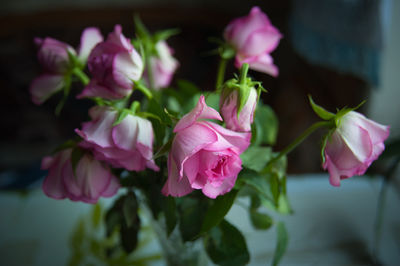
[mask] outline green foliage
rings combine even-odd
[[[213,201],[211,205],[208,209],[205,215],[203,223],[201,229],[200,233],[204,233],[208,231],[212,228],[220,223],[224,218],[229,211],[233,204],[235,199],[238,192],[237,190],[232,190],[232,191],[224,195],[218,197],[214,200]]]
[[[261,230],[266,230],[270,228],[273,224],[273,219],[268,215],[264,213],[261,213],[254,209],[249,209],[249,212],[250,220],[254,228]]]
[[[245,239],[239,230],[234,226],[225,220],[224,220],[217,226],[212,228],[209,232],[204,238],[204,245],[207,253],[213,262],[219,265],[224,266],[236,266],[245,265],[249,262],[250,258]]]
[[[267,105],[262,103],[262,101],[259,101],[255,114],[254,121],[252,129],[252,143],[256,145],[266,144],[267,145],[271,145],[275,144],[277,138],[279,123],[278,125],[278,120],[274,112],[271,107]]]
[[[286,251],[288,243],[289,238],[288,237],[288,233],[286,229],[285,225],[283,222],[279,222],[277,225],[277,243],[273,258],[272,265],[274,266],[278,265],[279,262],[283,256]]]
[[[203,197],[196,198],[194,197],[187,197],[178,200],[177,205],[179,216],[179,228],[183,241],[192,241],[196,239],[199,235],[201,231],[203,223],[203,220],[207,211],[209,204],[208,200]]]
[[[328,111],[322,107],[316,104],[313,100],[311,96],[312,95],[308,95],[309,101],[311,106],[314,111],[321,119],[326,120],[330,120],[334,118],[335,116],[335,114]]]
[[[106,236],[111,236],[115,230],[119,230],[120,234],[120,242],[125,252],[129,254],[131,252],[136,248],[138,240],[138,234],[140,227],[141,222],[138,213],[138,203],[135,195],[133,192],[129,192],[129,193],[119,198],[114,204],[111,209],[109,209],[105,216],[106,230]]]
[[[240,156],[242,160],[242,165],[247,168],[258,172],[261,171],[272,158],[272,150],[270,147],[250,146],[247,150],[240,155]]]

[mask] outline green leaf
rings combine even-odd
[[[238,266],[245,265],[250,261],[250,257],[245,239],[239,230],[231,224],[224,219],[219,225],[211,229],[209,233],[205,237],[203,242],[208,255],[214,263],[223,266]]]
[[[206,104],[211,107],[217,110],[219,109],[220,95],[218,93],[214,93],[215,92],[211,93],[207,93],[205,97]]]
[[[252,141],[255,144],[264,144],[271,145],[275,144],[277,138],[278,132],[278,120],[274,112],[271,107],[259,101],[255,114],[253,129],[253,136]]]
[[[258,211],[254,209],[250,209],[249,211],[250,219],[252,223],[252,224],[256,229],[265,230],[269,229],[273,224],[273,221],[271,217],[266,214],[258,212]]]
[[[135,14],[134,16],[134,20],[135,30],[136,34],[142,39],[148,39],[150,37],[150,33],[149,32],[141,20],[139,16],[140,15]]]
[[[166,30],[160,31],[155,33],[153,37],[153,42],[156,43],[163,40],[166,40],[172,36],[176,35],[180,33],[180,30],[178,29],[168,29]]]
[[[314,111],[321,119],[326,120],[330,120],[334,118],[335,116],[335,114],[328,111],[322,107],[316,104],[313,100],[311,96],[312,95],[308,95],[309,101],[311,106]]]
[[[247,150],[240,155],[240,157],[242,160],[242,165],[245,167],[258,172],[261,171],[272,158],[272,151],[270,147],[269,147],[250,146]]]
[[[208,207],[208,201],[204,198],[196,198],[198,199],[186,197],[179,199],[178,203],[179,221],[178,223],[181,234],[184,241],[191,241],[195,239],[199,236],[202,226],[204,217]]]
[[[273,259],[272,264],[274,266],[278,265],[279,262],[286,251],[288,243],[288,234],[284,223],[283,222],[279,222],[277,225],[277,241],[276,248],[275,250]]]
[[[92,217],[91,215],[92,220],[92,224],[94,228],[98,228],[100,224],[102,216],[102,212],[101,205],[102,204],[98,203],[93,207],[92,212]]]
[[[232,191],[224,195],[220,196],[215,199],[210,207],[207,211],[201,228],[201,232],[199,233],[204,233],[208,231],[212,228],[220,223],[224,218],[229,211],[233,204],[238,192],[238,190],[232,190]]]
[[[176,208],[175,200],[173,197],[169,196],[165,199],[165,205],[164,211],[166,224],[167,232],[167,236],[169,236],[171,234],[177,223]]]
[[[76,225],[73,231],[70,241],[71,245],[74,250],[80,250],[84,241],[85,237],[85,224],[84,219],[80,219],[78,223]]]
[[[280,194],[280,189],[279,178],[277,174],[275,173],[271,173],[269,174],[268,175],[269,179],[270,189],[274,199],[275,204],[278,205],[278,202]]]
[[[118,115],[115,120],[113,124],[112,125],[113,127],[116,126],[122,122],[127,115],[131,113],[131,111],[127,109],[122,109],[122,110],[118,112]]]
[[[137,200],[135,195],[133,192],[129,192],[127,196],[125,198],[122,210],[127,227],[132,227],[132,226],[135,221],[137,216],[138,206]]]

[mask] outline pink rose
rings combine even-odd
[[[366,117],[359,113],[352,111],[344,115],[340,120],[339,125],[329,139],[324,150],[325,160],[323,168],[328,170],[330,174],[330,183],[334,186],[340,186],[340,180],[348,178],[357,175],[363,175],[373,161],[377,159],[384,149],[384,141],[389,137],[389,126],[384,126],[366,118]]]
[[[89,83],[78,97],[78,98],[87,97],[100,97],[108,99],[117,99],[122,98],[130,94],[133,88],[133,81],[138,81],[141,77],[143,70],[143,62],[141,57],[132,45],[129,39],[125,38],[122,33],[122,29],[120,25],[116,25],[113,32],[108,35],[107,40],[98,44],[92,51],[89,56],[88,63],[89,70],[93,77]]]
[[[110,197],[116,194],[120,186],[117,178],[103,165],[88,154],[83,155],[77,164],[74,172],[71,161],[71,149],[67,149],[59,152],[54,156],[43,157],[41,169],[48,169],[48,175],[43,182],[42,189],[47,196],[56,199],[61,199],[68,198],[74,201],[82,201],[88,203],[96,203],[100,197]]]
[[[232,45],[236,51],[235,66],[239,69],[243,63],[248,63],[250,68],[251,69],[269,74],[276,77],[278,74],[278,68],[273,63],[273,59],[270,55],[271,52],[276,49],[282,36],[278,29],[273,26],[269,20],[266,14],[261,11],[259,7],[253,7],[248,16],[238,18],[229,23],[229,25],[225,28],[224,37],[228,43]]]
[[[129,114],[118,125],[113,126],[118,114],[118,112],[108,107],[100,106],[96,106],[90,109],[89,114],[93,121],[87,122],[82,124],[82,130],[76,129],[76,131],[84,140],[79,145],[85,148],[91,149],[96,159],[108,162],[114,167],[137,171],[142,171],[147,167],[156,171],[160,170],[153,160],[153,129],[150,121],[140,117]]]
[[[238,108],[238,90],[232,90],[228,95],[224,95],[223,91],[220,102],[220,111],[221,113],[227,128],[235,131],[246,132],[251,131],[251,125],[253,121],[254,112],[256,107],[258,94],[255,88],[251,88],[249,96],[239,115],[237,114]]]
[[[234,186],[237,176],[241,169],[241,160],[239,156],[250,144],[251,133],[240,133],[229,130],[212,122],[206,121],[203,119],[212,119],[223,120],[218,112],[212,108],[207,106],[205,102],[204,96],[201,96],[195,108],[181,119],[174,128],[175,135],[168,158],[168,179],[162,190],[162,194],[178,197],[186,195],[195,189],[201,189],[204,194],[211,198],[215,198],[230,191]]]
[[[68,54],[76,55],[77,53],[74,48],[63,42],[50,38],[41,39],[36,37],[35,42],[39,47],[38,54],[38,59],[44,70],[44,73],[32,81],[30,88],[30,92],[32,97],[32,101],[36,104],[41,104],[49,98],[53,94],[61,90],[65,85],[64,77],[71,68],[75,67],[71,61]],[[78,60],[84,65],[90,52],[95,45],[103,40],[103,38],[100,32],[97,28],[86,28],[81,35],[81,42],[78,54]]]
[[[158,56],[152,56],[150,59],[150,65],[152,73],[152,83],[153,87],[157,90],[167,87],[170,83],[172,79],[174,73],[179,65],[178,61],[172,56],[173,51],[167,44],[165,41],[161,41],[156,44],[155,48]]]

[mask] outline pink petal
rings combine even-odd
[[[181,178],[183,177],[183,165],[187,159],[200,150],[212,143],[217,141],[217,136],[215,132],[206,126],[199,123],[196,123],[191,126],[185,129],[178,132],[173,141],[170,153],[174,161],[177,165],[178,171]]]
[[[208,183],[204,186],[202,190],[203,194],[210,198],[215,199],[217,196],[225,194],[230,191],[233,188],[237,178],[237,176],[232,176],[224,179],[223,183],[219,186],[215,186],[210,183]]]
[[[64,185],[72,199],[79,200],[86,202],[91,203],[97,202],[98,199],[107,188],[111,181],[111,173],[106,169],[102,166],[100,162],[89,157],[88,155],[84,155],[79,162],[76,168],[75,175],[72,168],[72,164],[67,164],[63,171],[63,177]]]
[[[206,105],[205,99],[203,95],[201,95],[197,104],[195,108],[190,112],[181,118],[179,122],[175,125],[174,131],[175,133],[193,125],[197,120],[204,119],[213,119],[220,120],[221,122],[222,119],[219,113],[214,109]]]
[[[253,7],[250,12],[248,16],[238,18],[232,21],[227,27],[224,34],[225,38],[231,43],[238,49],[242,47],[252,32],[256,31],[267,26],[271,25],[271,24],[266,14],[261,11],[259,7]]]
[[[249,132],[236,132],[225,128],[215,123],[206,121],[203,121],[202,124],[205,124],[210,127],[217,132],[233,146],[238,148],[239,154],[246,150],[247,148],[250,144],[251,137],[251,133]]]
[[[171,157],[171,154],[168,158],[168,178],[162,189],[162,194],[166,196],[170,195],[174,197],[180,197],[188,194],[193,191],[187,178],[180,178],[179,175],[178,170],[174,161]]]
[[[98,145],[102,147],[112,147],[113,143],[111,137],[111,133],[112,125],[116,118],[117,112],[105,107],[101,107],[104,113],[98,119],[88,122],[82,123],[82,130],[76,129],[75,132],[79,135],[86,141]]]
[[[203,187],[193,186],[193,183],[197,182],[196,181],[196,177],[197,179],[198,175],[200,160],[199,152],[198,152],[194,154],[189,158],[187,159],[183,165],[184,173],[187,178],[194,189],[197,189]]]
[[[89,97],[99,97],[107,99],[117,99],[122,98],[125,96],[119,94],[114,90],[108,88],[98,83],[98,81],[92,79],[90,82],[84,89],[81,93],[77,95],[77,98],[80,99]]]
[[[32,102],[33,102],[38,105],[39,105],[46,101],[50,96],[59,91],[64,87],[65,83],[64,84],[64,79],[62,75],[57,75],[43,74],[32,81],[31,85],[29,89],[31,94]]]
[[[80,46],[78,54],[79,54],[79,58],[82,62],[86,62],[89,55],[93,48],[99,43],[103,41],[103,37],[99,29],[93,27],[89,27],[84,30],[81,36],[81,39]]]
[[[267,53],[265,53],[258,56],[247,57],[242,55],[238,54],[235,59],[235,67],[240,68],[244,62],[249,64],[249,68],[258,71],[268,74],[269,74],[274,77],[278,76],[279,72],[278,68],[273,64],[273,60],[271,56]]]
[[[62,180],[62,170],[66,161],[70,158],[71,150],[63,150],[53,157],[47,157],[43,158],[42,163],[42,169],[49,169],[49,172],[42,185],[42,189],[45,194],[49,197],[56,199],[62,199],[66,197],[66,192]]]
[[[132,89],[133,81],[137,81],[141,78],[143,71],[143,64],[142,57],[133,49],[128,52],[121,52],[117,54],[114,58],[113,63],[113,77],[117,84],[127,89]]]
[[[269,53],[276,49],[282,36],[276,28],[272,26],[268,25],[253,32],[248,36],[247,40],[243,43],[241,48],[239,48],[240,53],[249,56],[259,55],[265,53]]]
[[[120,184],[118,180],[118,178],[113,175],[111,175],[111,179],[109,185],[108,185],[106,190],[100,195],[103,197],[111,197],[115,195],[119,189],[120,188]]]

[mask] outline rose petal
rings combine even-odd
[[[57,92],[62,90],[64,86],[65,85],[63,76],[59,75],[57,75],[43,74],[33,80],[29,89],[30,91],[32,102],[38,105],[42,104],[44,102],[52,95]]]
[[[129,52],[121,52],[115,55],[113,62],[113,77],[117,84],[127,89],[132,89],[133,81],[137,81],[141,78],[143,71],[143,62],[140,55],[133,49]]]
[[[103,41],[103,37],[99,29],[93,27],[89,27],[84,30],[81,36],[81,40],[80,44],[79,53],[78,51],[79,56],[78,56],[81,61],[82,62],[86,62],[90,53],[95,46],[99,43]]]
[[[214,109],[206,105],[205,99],[203,95],[201,95],[197,104],[195,108],[190,112],[181,118],[179,122],[175,125],[174,131],[175,133],[184,129],[191,126],[193,124],[198,120],[203,119],[213,119],[220,120],[221,122],[222,119],[219,113]]]
[[[166,196],[170,195],[174,197],[180,197],[188,194],[193,191],[187,178],[180,178],[179,175],[178,170],[174,161],[171,157],[171,154],[168,158],[168,178],[162,189],[162,194]]]
[[[241,67],[244,63],[248,63],[249,64],[249,68],[258,71],[268,74],[269,74],[274,77],[278,76],[279,72],[278,68],[273,64],[273,58],[267,53],[265,53],[260,55],[247,57],[240,54],[237,55],[235,59],[235,65],[237,68],[241,68]]]

